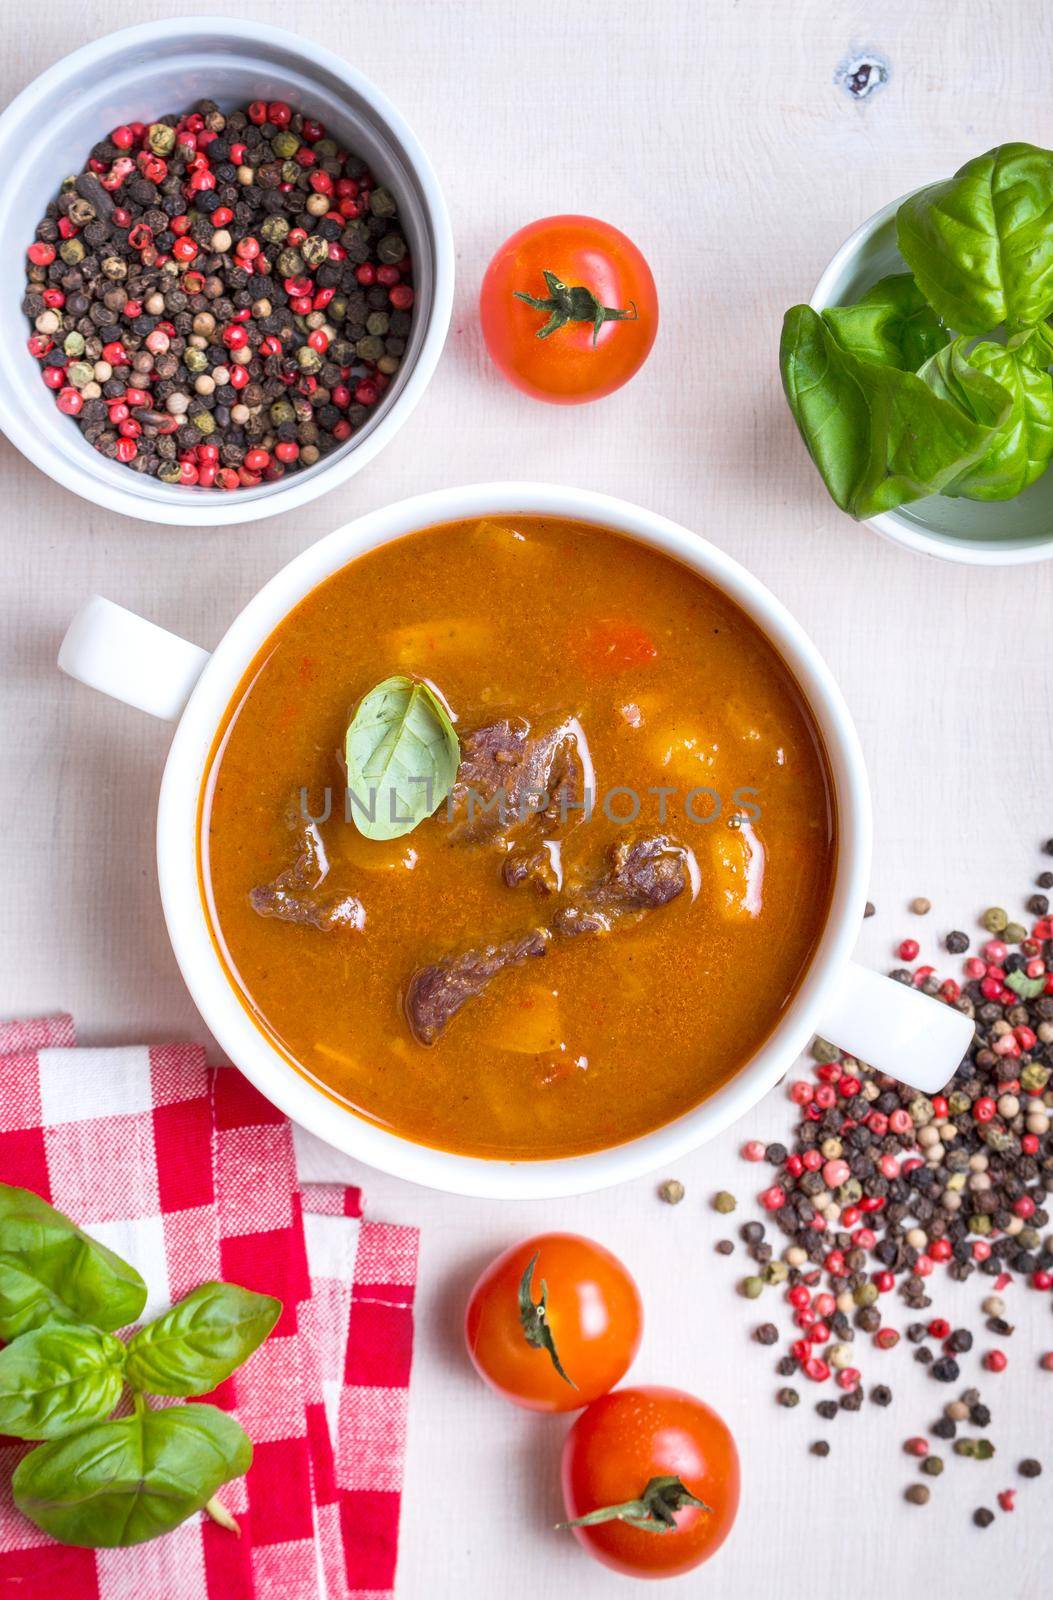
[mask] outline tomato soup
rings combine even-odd
[[[505,517],[428,528],[366,553],[320,584],[280,623],[251,664],[218,732],[201,792],[200,880],[218,952],[254,1021],[297,1069],[365,1118],[420,1143],[482,1157],[537,1159],[580,1154],[638,1137],[691,1109],[734,1075],[766,1039],[792,999],[817,947],[829,908],[836,853],[836,816],[827,761],[813,717],[790,670],[754,623],[723,593],[674,559],[613,532],[568,520]],[[444,729],[454,789],[428,795],[429,812],[395,839],[364,836],[366,803],[351,787],[344,737],[364,697],[387,684]]]

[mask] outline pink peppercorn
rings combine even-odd
[[[59,391],[56,402],[58,409],[66,415],[76,416],[81,410],[83,405],[83,399],[80,393],[73,387],[65,387]]]
[[[1035,1271],[1030,1277],[1029,1282],[1032,1288],[1043,1291],[1048,1291],[1053,1285],[1053,1275],[1049,1271],[1040,1269]]]
[[[803,1370],[805,1374],[811,1381],[820,1382],[826,1381],[830,1375],[830,1368],[827,1362],[817,1357],[812,1357],[803,1363]],[[846,1387],[842,1382],[844,1371],[838,1375],[838,1382],[842,1387]]]
[[[899,1163],[893,1155],[889,1154],[881,1157],[878,1164],[881,1175],[888,1179],[893,1179],[899,1176]]]
[[[1045,1353],[1040,1357],[1039,1364],[1042,1370],[1048,1372],[1053,1372],[1053,1350]]]
[[[796,1080],[790,1087],[790,1097],[793,1102],[799,1105],[805,1105],[811,1101],[815,1093],[814,1086],[805,1080]]]
[[[1034,1215],[1035,1208],[1035,1201],[1028,1195],[1021,1195],[1013,1202],[1012,1209],[1019,1218],[1027,1219]]]
[[[905,1441],[904,1449],[909,1454],[915,1457],[926,1457],[929,1452],[928,1441],[922,1436],[913,1436]]]
[[[920,1254],[915,1262],[912,1270],[914,1275],[920,1277],[927,1277],[933,1272],[935,1264],[932,1258],[926,1253]]]
[[[808,1307],[810,1297],[807,1290],[803,1285],[798,1284],[788,1289],[786,1297],[789,1303],[797,1309]]]
[[[874,1342],[877,1347],[884,1350],[893,1348],[899,1341],[900,1335],[897,1330],[889,1328],[882,1328],[875,1334]]]
[[[1021,1149],[1024,1154],[1029,1155],[1036,1155],[1039,1149],[1039,1139],[1037,1135],[1031,1134],[1026,1134],[1021,1137]]]
[[[951,1242],[947,1238],[943,1237],[931,1241],[927,1248],[927,1252],[934,1261],[942,1263],[949,1261],[953,1253]]]
[[[825,1344],[829,1342],[831,1335],[829,1325],[819,1319],[813,1323],[807,1334],[808,1342]]]
[[[1002,1511],[1006,1513],[1012,1513],[1015,1509],[1015,1503],[1016,1489],[1007,1489],[998,1493],[997,1497],[998,1503]]]
[[[749,1140],[741,1147],[741,1154],[744,1159],[753,1162],[758,1162],[764,1159],[766,1147],[760,1140]]]
[[[838,1372],[836,1382],[841,1389],[849,1391],[858,1387],[861,1380],[860,1370],[853,1367],[845,1367]]]
[[[880,1293],[886,1293],[891,1291],[895,1285],[894,1273],[884,1270],[875,1274],[873,1280]]]
[[[913,1123],[909,1113],[903,1109],[897,1109],[890,1114],[889,1121],[889,1129],[896,1134],[904,1134],[913,1130]]]
[[[981,979],[985,974],[986,969],[984,961],[977,957],[970,957],[965,961],[963,969],[966,976],[971,979]]]
[[[1006,1355],[1001,1349],[993,1349],[985,1353],[983,1360],[983,1365],[986,1370],[997,1373],[1005,1370],[1008,1364]]]
[[[850,1169],[848,1164],[844,1159],[837,1158],[828,1160],[823,1167],[822,1174],[824,1182],[831,1188],[836,1188],[847,1181],[850,1175]]]
[[[837,1094],[835,1089],[832,1085],[822,1084],[815,1090],[814,1099],[815,1104],[822,1109],[832,1109],[837,1103]]]
[[[991,1255],[991,1246],[986,1240],[978,1239],[973,1242],[971,1248],[971,1252],[975,1261],[982,1262],[988,1260]]]
[[[846,1265],[844,1255],[840,1250],[834,1249],[826,1255],[824,1263],[827,1272],[834,1277],[844,1276],[846,1272]]]
[[[859,1228],[853,1235],[853,1242],[855,1247],[868,1250],[873,1249],[877,1242],[875,1233],[870,1228]]]
[[[820,1152],[816,1149],[810,1148],[803,1153],[802,1160],[804,1168],[808,1171],[817,1171],[822,1164],[823,1159]]]
[[[780,1209],[785,1203],[785,1192],[779,1185],[773,1185],[761,1193],[759,1197],[761,1203],[765,1209],[772,1211]]]

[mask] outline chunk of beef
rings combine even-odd
[[[410,979],[404,1002],[406,1016],[415,1038],[423,1045],[431,1045],[453,1017],[468,1000],[482,993],[500,972],[545,954],[551,937],[546,929],[538,928],[524,936],[480,949],[471,949],[417,970]]]
[[[290,809],[290,823],[296,830],[300,849],[296,860],[270,883],[256,887],[249,892],[250,905],[258,914],[273,917],[297,926],[310,926],[325,932],[340,928],[362,929],[365,922],[365,912],[361,902],[353,895],[322,891],[321,887],[329,873],[329,864],[323,840],[316,824],[304,819],[298,810]]]
[[[511,838],[535,818],[564,819],[571,807],[580,807],[585,789],[584,766],[579,745],[580,729],[571,719],[534,738],[528,721],[504,719],[476,730],[464,738],[457,780],[450,799],[451,837],[457,842],[485,842]]]
[[[685,848],[661,834],[615,845],[611,851],[607,870],[597,882],[580,891],[573,901],[560,909],[553,920],[553,932],[565,936],[609,932],[616,920],[627,913],[640,913],[666,906],[683,891],[688,882],[688,857]]]

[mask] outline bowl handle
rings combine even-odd
[[[865,1063],[928,1095],[945,1088],[964,1056],[975,1032],[972,1020],[949,1005],[851,961],[842,972],[819,1020],[821,1035]]]
[[[177,721],[210,655],[205,650],[97,594],[87,599],[74,615],[58,652],[58,667],[76,680],[159,718]]]

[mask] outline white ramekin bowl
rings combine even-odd
[[[1008,565],[1035,562],[1053,557],[1053,467],[1042,478],[1014,500],[986,503],[936,494],[866,520],[879,534],[913,551],[965,564]],[[896,215],[907,195],[882,208],[858,228],[839,249],[821,276],[809,303],[817,312],[832,306],[853,304],[883,276],[908,271],[896,242]]]
[[[928,1093],[942,1086],[957,1068],[972,1035],[972,1023],[958,1012],[852,963],[850,956],[863,917],[871,854],[871,803],[861,749],[845,702],[820,654],[779,601],[735,561],[685,528],[626,502],[566,487],[510,483],[441,490],[368,514],[326,537],[292,561],[255,596],[209,658],[205,652],[96,595],[74,617],[58,661],[73,677],[164,718],[179,719],[161,789],[157,836],[159,882],[169,934],[185,980],[204,1018],[230,1059],[285,1113],[330,1144],[386,1172],[437,1188],[476,1196],[528,1198],[587,1192],[667,1165],[741,1116],[781,1077],[815,1031]],[[667,553],[717,586],[753,618],[794,673],[823,735],[835,788],[839,841],[832,905],[812,966],[772,1034],[738,1074],[702,1104],[645,1137],[584,1156],[539,1162],[478,1159],[421,1146],[364,1120],[299,1074],[255,1025],[217,958],[199,888],[197,824],[198,799],[215,732],[246,668],[271,632],[309,591],[360,554],[414,530],[445,521],[505,514],[572,518],[615,530]]]
[[[363,75],[332,52],[292,33],[252,21],[201,17],[147,23],[107,35],[62,59],[28,86],[0,118],[0,284],[0,427],[25,455],[57,482],[108,510],[159,523],[201,526],[236,524],[291,510],[342,484],[372,458],[407,419],[432,376],[446,336],[452,307],[454,251],[446,205],[429,160],[399,112]],[[86,443],[72,419],[60,413],[26,344],[31,330],[20,308],[25,282],[25,252],[41,214],[65,177],[81,168],[92,146],[115,126],[183,110],[201,97],[214,99],[227,111],[257,99],[282,99],[320,119],[347,146],[362,156],[398,200],[400,217],[414,262],[415,316],[408,347],[396,377],[366,424],[337,450],[314,466],[258,488],[228,492],[166,485],[108,460]]]

